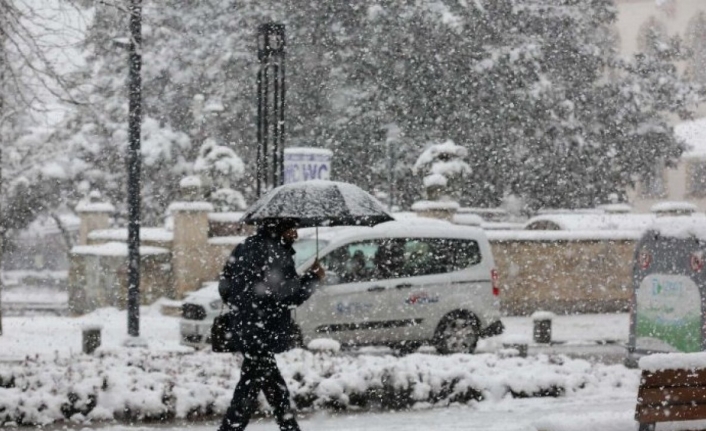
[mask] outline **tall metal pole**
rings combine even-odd
[[[140,295],[139,291],[140,277],[140,256],[139,252],[140,240],[140,211],[141,201],[140,197],[141,181],[140,139],[142,112],[141,89],[142,44],[141,31],[141,0],[130,0],[130,12],[129,75],[129,116],[128,133],[129,145],[127,159],[128,181],[127,179],[128,222],[128,334],[133,337],[139,337],[139,315]]]
[[[269,90],[269,59],[265,58],[265,66],[262,70],[262,78],[263,82],[262,91],[263,92],[262,97],[263,101],[262,110],[262,149],[264,157],[261,159],[262,164],[265,192],[272,185],[269,173],[269,155],[268,151],[269,129],[269,105],[270,101]],[[269,49],[269,37],[266,36],[265,41],[268,51]]]
[[[278,73],[279,73],[279,68],[276,62],[272,67],[273,69],[273,112],[274,116],[273,127],[273,146],[272,150],[273,158],[272,181],[273,187],[279,186],[279,162],[278,158],[279,154],[279,128],[280,124],[279,117],[279,99],[280,85]]]
[[[258,197],[262,195],[263,181],[263,170],[262,159],[267,156],[262,154],[262,129],[261,125],[262,111],[262,107],[263,103],[262,98],[262,69],[260,68],[257,74],[257,141],[258,145],[257,148],[256,171],[256,192]],[[260,42],[259,37],[258,39],[258,45]]]
[[[284,184],[284,159],[285,137],[285,89],[286,91],[285,80],[286,76],[285,71],[285,61],[286,47],[285,28],[282,24],[280,36],[280,69],[278,74],[278,78],[281,82],[280,100],[279,109],[279,118],[275,120],[279,121],[279,140],[280,144],[279,153],[279,178],[278,185]]]
[[[258,27],[258,52],[259,68],[257,76],[257,136],[258,140],[257,159],[257,191],[258,197],[270,187],[275,187],[282,184],[284,180],[284,118],[285,96],[284,63],[285,25],[275,23],[266,23]]]

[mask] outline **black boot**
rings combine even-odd
[[[293,414],[289,413],[281,419],[277,418],[277,422],[281,431],[300,431],[298,424]]]

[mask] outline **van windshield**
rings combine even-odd
[[[300,265],[313,256],[314,256],[317,250],[316,243],[316,239],[312,238],[307,238],[305,239],[301,239],[296,241],[293,245],[295,252],[294,259],[296,268]],[[328,241],[320,239],[318,241],[318,250],[322,250],[324,248],[328,245]]]

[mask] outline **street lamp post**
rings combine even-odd
[[[257,116],[257,157],[256,190],[258,197],[269,189],[283,184],[284,174],[285,104],[285,25],[277,23],[267,23],[258,26],[258,55],[259,67],[257,75],[257,99],[258,103]],[[270,140],[273,145],[269,149]]]
[[[388,200],[389,210],[392,211],[396,203],[396,180],[395,173],[397,152],[395,147],[398,145],[401,133],[401,129],[396,124],[392,123],[386,126],[386,141],[388,165],[388,173],[387,178],[389,190]]]
[[[140,210],[141,202],[140,195],[141,181],[140,138],[142,113],[141,92],[142,41],[141,34],[141,0],[131,0],[129,9],[130,15],[129,25],[130,35],[128,47],[129,57],[129,76],[128,89],[129,93],[128,136],[129,143],[127,161],[128,247],[128,335],[132,337],[139,337],[139,316],[140,294],[139,290],[140,278]]]

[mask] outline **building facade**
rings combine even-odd
[[[644,50],[646,36],[651,30],[670,37],[679,36],[685,46],[692,51],[692,58],[677,66],[691,79],[706,86],[706,0],[614,0],[618,13],[616,28],[619,49],[623,55],[628,56]],[[697,110],[697,120],[679,124],[675,119],[675,130],[678,136],[685,141],[689,147],[675,167],[667,168],[661,161],[656,164],[652,175],[641,179],[635,188],[628,191],[628,199],[635,210],[639,212],[648,212],[653,205],[662,201],[685,201],[695,204],[701,212],[706,211],[706,103]]]

